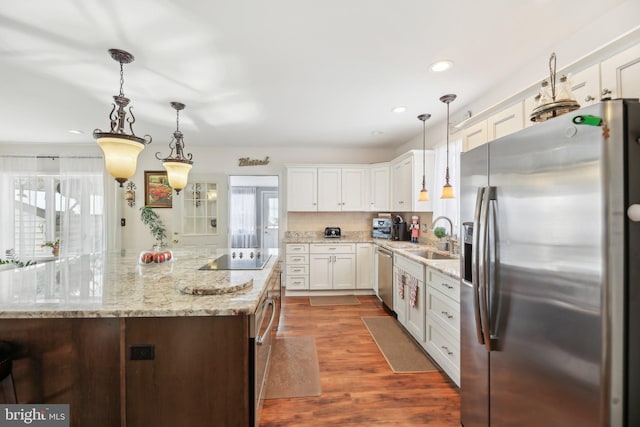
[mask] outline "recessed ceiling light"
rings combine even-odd
[[[406,112],[408,108],[405,106],[397,106],[391,109],[391,111],[395,113],[401,113]]]
[[[371,132],[371,135],[375,136],[382,135],[384,132],[377,130],[375,130]]]
[[[69,133],[76,134],[84,134],[84,132],[80,130],[70,129],[72,130],[68,130]]]
[[[442,60],[434,63],[430,66],[430,70],[434,72],[441,72],[445,71],[449,69],[453,66],[453,62],[448,60]]]

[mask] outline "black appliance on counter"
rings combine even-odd
[[[391,239],[398,241],[410,241],[410,231],[407,227],[407,224],[401,216],[397,216],[393,219],[393,223],[391,229]]]
[[[340,227],[326,227],[324,231],[324,237],[327,238],[340,238],[341,236],[341,231]]]

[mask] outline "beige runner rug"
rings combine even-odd
[[[317,306],[340,305],[359,305],[360,303],[356,296],[352,295],[338,295],[334,296],[309,296],[310,306]]]
[[[265,399],[289,398],[313,396],[321,395],[321,389],[318,360],[314,337],[306,336],[304,337],[297,337],[279,338],[274,341],[271,358],[271,364],[265,388]]]
[[[436,371],[439,369],[429,360],[429,358],[405,332],[399,323],[395,318],[388,316],[377,316],[375,317],[361,317],[364,323],[394,373],[410,373]]]

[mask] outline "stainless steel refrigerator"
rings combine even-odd
[[[487,426],[581,426],[640,426],[639,360],[640,288],[640,226],[638,213],[640,200],[640,106],[637,100],[605,101],[540,123],[462,154],[460,201],[465,240],[461,260],[461,419],[464,427]]]

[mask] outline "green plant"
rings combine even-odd
[[[0,265],[7,264],[14,264],[18,267],[24,267],[36,264],[36,262],[31,260],[25,261],[27,262],[14,259],[8,259],[6,260],[0,259]]]
[[[442,238],[447,236],[447,233],[445,228],[443,227],[435,227],[433,231],[434,235],[438,238]]]
[[[60,247],[60,240],[58,239],[54,242],[48,241],[43,243],[41,246],[42,247],[50,247],[54,249],[56,249]]]
[[[159,245],[162,245],[164,240],[166,237],[166,229],[160,218],[156,212],[151,208],[146,206],[141,208],[140,209],[141,213],[140,217],[143,223],[148,226],[152,235]]]

